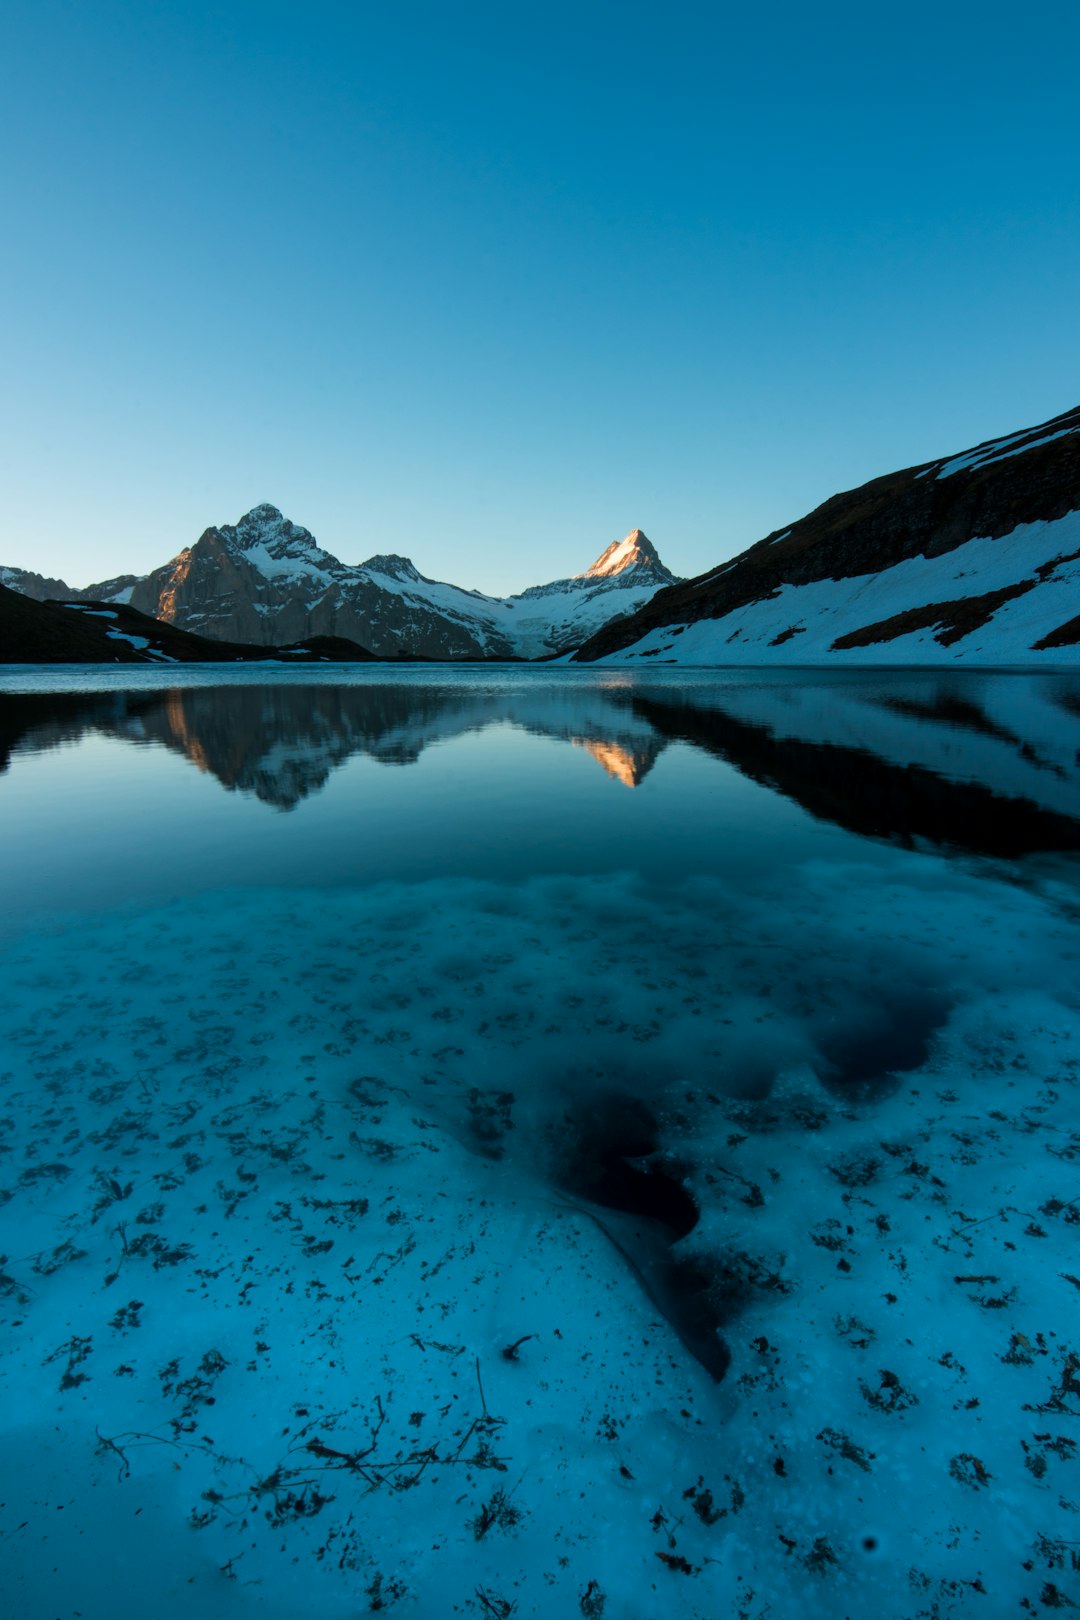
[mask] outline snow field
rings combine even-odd
[[[631,646],[596,661],[602,665],[634,664],[643,659],[683,665],[788,665],[819,664],[867,667],[881,665],[1026,665],[1038,668],[1075,665],[1080,658],[1077,644],[1034,652],[1034,643],[1080,614],[1080,539],[1080,511],[1054,522],[1023,524],[999,539],[977,538],[935,557],[916,556],[876,573],[783,586],[774,594],[715,618],[654,629]],[[980,595],[1036,578],[1036,570],[1065,557],[1030,591],[1003,603],[985,625],[944,646],[937,638],[937,627],[915,630],[867,645],[834,650],[835,640],[910,610]]]
[[[320,1615],[710,1617],[967,1616],[1030,1612],[1076,1591],[1076,1419],[1080,1413],[1075,1096],[1080,1057],[1075,896],[1048,882],[1023,888],[993,868],[877,851],[874,860],[805,863],[751,889],[700,879],[653,891],[633,877],[381,885],[364,891],[242,893],[27,932],[9,954],[0,1018],[3,1376],[9,1467],[0,1522],[8,1597],[21,1617],[115,1617],[120,1589],[164,1616]],[[611,1088],[645,1101],[662,1124],[662,1156],[692,1187],[702,1218],[681,1248],[715,1270],[733,1362],[719,1385],[688,1355],[601,1222],[558,1187],[560,1154],[582,1100]],[[924,1019],[924,1051],[901,1078],[855,1080],[867,1052]]]

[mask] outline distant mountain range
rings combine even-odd
[[[38,601],[58,599],[128,606],[153,618],[213,640],[268,646],[294,645],[315,636],[345,638],[379,657],[482,658],[547,658],[579,645],[610,619],[638,608],[661,587],[677,581],[640,529],[611,545],[583,574],[533,587],[516,596],[497,598],[425,578],[407,557],[380,554],[357,566],[343,564],[273,506],[260,504],[235,524],[207,529],[194,545],[145,577],[120,576],[76,590],[64,583],[15,567],[0,567],[0,583]]]
[[[633,615],[602,627],[575,655],[576,659],[699,665],[846,664],[1074,664],[1080,661],[1080,408],[1039,425],[923,465],[888,475],[832,498],[790,527],[776,531],[730,562],[657,593]]]
[[[79,590],[18,567],[0,568],[0,584],[28,598],[137,613],[212,643],[307,653],[316,638],[335,638],[345,655],[442,659],[542,659],[568,654],[581,661],[702,665],[843,664],[1074,664],[1080,662],[1080,412],[1079,408],[1047,422],[837,494],[813,512],[693,580],[676,580],[640,529],[611,545],[585,572],[501,599],[426,578],[406,557],[379,554],[356,566],[343,564],[271,505],[257,506],[236,524],[207,529],[194,545],[145,577],[117,576]],[[15,615],[0,615],[0,662],[33,657],[34,631],[24,623],[19,644],[32,650],[19,656],[4,627]],[[80,661],[77,651],[61,652],[54,623],[42,659]],[[156,643],[142,657],[199,657],[194,642],[177,654]],[[106,634],[118,644],[148,637],[115,623]],[[314,656],[333,657],[326,642]]]

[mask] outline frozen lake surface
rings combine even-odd
[[[3,1612],[33,1620],[401,1616],[942,1620],[1040,1612],[1080,1601],[1080,677],[981,673],[352,669],[6,671],[0,678],[0,1251]]]

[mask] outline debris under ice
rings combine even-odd
[[[120,1610],[176,1617],[408,1615],[825,1618],[1033,1614],[1079,1601],[1080,1235],[1080,914],[1066,885],[899,851],[862,859],[812,861],[739,886],[704,876],[652,887],[633,874],[506,883],[442,879],[345,891],[231,890],[199,901],[28,926],[8,952],[0,1020],[4,1481],[0,1536],[11,1613],[113,1620]]]

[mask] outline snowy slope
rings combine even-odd
[[[799,522],[763,540],[730,562],[661,594],[629,620],[607,625],[575,656],[621,663],[643,659],[705,665],[826,664],[1075,664],[1080,658],[1080,409],[1043,424],[914,469],[903,470],[834,497]]]
[[[840,663],[849,664],[1080,664],[1080,514],[1079,510],[1054,523],[1024,524],[1002,539],[976,538],[942,556],[910,558],[878,574],[783,585],[775,594],[732,610],[723,617],[656,628],[626,649],[608,656],[604,662],[631,663],[644,659],[703,665]]]
[[[612,543],[585,573],[531,588],[505,601],[510,617],[510,635],[520,657],[543,657],[577,646],[615,618],[633,612],[651,599],[662,585],[675,583],[676,577],[666,569],[648,538],[636,528],[621,541]]]

